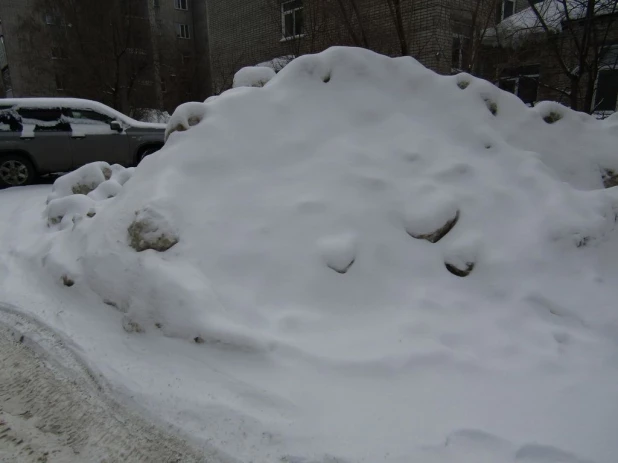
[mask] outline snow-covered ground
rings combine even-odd
[[[613,463],[618,452],[618,310],[618,188],[603,189],[603,180],[618,171],[618,119],[599,121],[550,102],[529,109],[518,98],[470,76],[439,77],[410,58],[390,59],[365,50],[336,48],[319,55],[298,57],[261,88],[235,88],[205,103],[180,106],[169,121],[167,145],[128,174],[100,165],[76,173],[54,186],[0,191],[0,300],[17,305],[72,340],[79,356],[111,383],[122,400],[167,423],[211,451],[219,450],[221,461],[309,463],[456,462]],[[95,177],[94,184],[116,181],[109,199],[101,186],[86,199],[70,194]]]

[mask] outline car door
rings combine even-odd
[[[21,118],[22,130],[20,138],[23,147],[33,158],[39,173],[64,172],[71,170],[72,160],[70,143],[71,137],[71,129],[68,123],[62,119],[62,108],[49,108],[23,107],[16,110]]]
[[[127,165],[132,160],[129,151],[129,141],[125,130],[120,131],[114,130],[109,125],[114,120],[112,116],[96,110],[83,108],[65,108],[66,116],[71,126],[72,154],[74,169],[86,164],[97,161],[103,161],[113,164]]]

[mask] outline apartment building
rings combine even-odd
[[[482,53],[485,66],[482,76],[494,82],[503,89],[516,94],[530,106],[541,100],[558,101],[575,109],[604,117],[618,110],[618,3],[614,0],[573,0],[567,3],[520,0],[501,0],[506,12],[497,18],[496,34],[492,35]]]
[[[476,65],[482,30],[495,24],[495,0],[208,0],[209,28],[213,89],[216,94],[231,85],[234,73],[241,67],[268,61],[279,57],[283,58],[318,52],[334,45],[361,46],[390,56],[411,55],[433,70],[445,74],[458,70],[469,70]]]
[[[2,91],[5,96],[23,97],[34,96],[68,96],[96,99],[127,113],[143,108],[152,108],[172,110],[180,103],[191,100],[203,100],[209,95],[210,83],[209,76],[206,8],[204,0],[52,0],[0,0],[0,64],[2,72]]]

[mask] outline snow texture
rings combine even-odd
[[[207,102],[179,106],[168,124],[168,141],[158,154],[145,159],[116,197],[96,203],[96,215],[63,230],[41,227],[34,194],[17,203],[14,189],[0,205],[11,227],[1,232],[0,284],[6,296],[39,308],[40,316],[69,334],[86,354],[140,405],[239,460],[260,463],[349,463],[616,462],[618,419],[618,265],[618,188],[603,188],[603,171],[618,171],[618,120],[601,121],[550,102],[529,108],[518,98],[470,75],[439,76],[410,58],[388,58],[363,49],[334,48],[293,60],[263,88],[235,88]],[[130,230],[137,218],[178,239],[167,250],[134,250]],[[100,164],[83,170],[80,175],[104,185],[105,171]],[[36,274],[41,297],[14,293]],[[74,180],[54,185],[54,198],[70,197]]]
[[[269,67],[263,66],[255,66],[253,67],[245,67],[239,70],[234,76],[233,85],[234,88],[241,87],[262,87],[268,83],[276,74],[275,70]]]
[[[283,55],[285,56],[278,57],[268,61],[262,62],[255,66],[262,67],[266,67],[270,68],[276,72],[280,71],[288,64],[295,59],[295,55]]]
[[[134,168],[126,168],[120,165],[110,165],[105,162],[95,162],[84,166],[59,178],[54,182],[51,193],[47,199],[47,216],[48,224],[53,226],[59,224],[61,229],[65,229],[84,217],[91,218],[95,216],[97,208],[96,203],[115,197],[119,194],[123,186],[132,176]]]

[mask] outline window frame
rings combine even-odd
[[[174,0],[174,6],[176,10],[184,11],[188,11],[189,9],[189,0]],[[184,7],[183,9],[183,5],[184,3]]]
[[[291,40],[304,37],[305,36],[304,19],[304,5],[302,1],[303,0],[285,0],[281,2],[281,13],[282,41]],[[292,16],[292,22],[293,28],[292,35],[286,35],[286,16]],[[296,31],[296,15],[301,13],[302,25],[302,29],[300,32]],[[290,9],[286,10],[284,5],[298,2],[300,1],[300,6],[294,7]]]
[[[538,72],[519,73],[518,75],[514,76],[503,77],[499,78],[498,82],[498,86],[501,90],[508,91],[500,86],[501,82],[510,82],[514,83],[514,88],[512,93],[519,98],[528,106],[533,107],[536,102],[538,102],[538,94],[540,78],[540,66]],[[536,98],[531,102],[527,102],[523,100],[519,93],[520,87],[520,81],[523,79],[535,79],[537,83],[536,94]]]
[[[597,94],[599,82],[599,78],[602,71],[614,71],[618,72],[618,59],[613,63],[608,63],[600,65],[597,71],[595,82],[593,95],[592,100],[592,106],[591,110],[594,114],[598,114],[604,116],[610,114],[614,112],[618,112],[618,94],[616,100],[617,100],[613,111],[609,110],[595,110],[599,104],[597,102]],[[607,47],[612,48],[617,48],[616,52],[618,55],[618,43],[607,44]]]
[[[66,59],[66,56],[63,49],[61,47],[57,47],[53,46],[50,51],[52,60],[62,60]]]
[[[500,20],[502,21],[511,16],[515,14],[516,4],[516,0],[501,0],[501,9]],[[507,17],[505,14],[505,6],[507,2],[511,4],[512,6],[512,12]]]
[[[59,74],[56,74],[55,77],[56,91],[64,91],[66,90],[66,86],[65,77]]]
[[[455,32],[452,36],[452,42],[451,65],[451,72],[463,72],[465,61],[465,49],[471,40],[471,38],[463,34],[456,34]],[[458,63],[458,67],[453,67],[453,59],[455,47],[455,40],[459,40],[459,44]],[[468,43],[465,42],[468,41]]]
[[[190,40],[191,38],[190,29],[189,24],[177,23],[176,24],[176,32],[177,38],[186,40]]]

